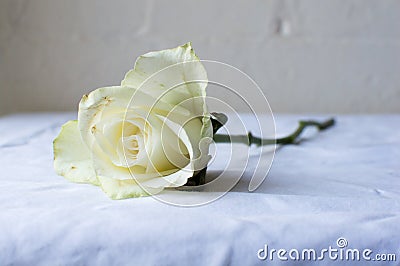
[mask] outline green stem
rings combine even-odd
[[[272,139],[262,139],[258,137],[252,135],[251,131],[246,135],[231,135],[233,136],[222,134],[215,134],[213,138],[216,143],[242,143],[250,146],[250,145],[254,144],[258,146],[268,145],[275,144],[279,144],[283,145],[292,144],[296,143],[298,138],[304,130],[306,128],[310,126],[317,127],[320,131],[327,129],[335,124],[335,120],[333,118],[323,122],[319,122],[311,120],[305,121],[299,121],[299,125],[297,129],[291,134],[287,136],[282,138]]]

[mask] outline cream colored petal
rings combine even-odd
[[[166,114],[174,107],[162,102],[155,103],[155,99],[146,93],[134,89],[130,87],[113,86],[109,87],[100,88],[83,97],[80,101],[78,115],[78,126],[85,144],[90,148],[95,140],[94,133],[97,129],[97,124],[101,122],[104,123],[108,121],[120,121],[124,119],[126,114],[127,118],[132,113],[136,112],[138,116],[145,117],[151,112],[162,114]],[[187,115],[188,111],[182,108],[180,108],[175,111],[176,114]]]
[[[147,172],[160,172],[167,171],[173,169],[180,169],[184,167],[189,164],[188,151],[185,145],[182,141],[178,136],[178,132],[174,132],[163,122],[162,117],[154,117],[152,120],[152,136],[147,140],[152,143],[152,150],[146,150],[148,157],[149,163],[147,168]]]
[[[100,176],[99,177],[100,185],[103,190],[110,198],[115,199],[123,199],[130,198],[147,196],[156,194],[162,191],[163,188],[150,188],[142,189],[133,179],[121,180]]]
[[[200,96],[205,97],[206,93],[205,89],[207,85],[207,74],[204,67],[194,52],[189,42],[187,44],[171,49],[147,53],[141,56],[136,60],[134,68],[127,73],[124,79],[121,83],[124,86],[130,86],[146,92],[156,98],[161,97],[162,100],[170,104],[175,105],[187,100],[183,107],[192,111],[196,111],[199,116],[203,111],[203,101],[201,98],[191,99],[196,96]]]
[[[189,160],[185,160],[185,165],[182,165],[178,171],[168,174],[166,172],[162,173],[160,177],[156,178],[149,179],[145,181],[140,182],[141,186],[152,188],[178,187],[186,184],[188,179],[193,176],[194,172],[194,164]],[[186,150],[189,154],[189,158],[193,157],[193,152],[192,145],[190,139],[185,130],[179,130],[180,126],[169,120],[168,119],[164,119],[165,124],[163,126],[164,136],[168,141],[179,137],[178,141],[182,142]],[[176,151],[168,150],[170,151],[162,150],[157,154],[172,152],[170,155],[173,156],[182,156],[182,153],[176,153]],[[170,160],[174,160],[174,158],[169,158]],[[164,146],[164,149],[169,148]]]
[[[74,182],[87,183],[98,185],[98,181],[94,169],[90,151],[82,141],[78,127],[77,121],[70,121],[63,125],[60,133],[53,143],[54,153],[54,167],[57,173],[58,174],[64,176],[65,178]]]
[[[146,173],[145,168],[141,167],[143,166],[136,165],[129,168],[117,166],[114,164],[112,162],[105,153],[101,150],[96,143],[93,147],[93,154],[96,154],[93,157],[93,164],[97,175],[110,178],[121,180],[130,179],[135,179],[139,182],[144,182],[148,180],[153,178],[157,178],[164,175],[168,175],[172,173],[177,171],[177,169],[173,169],[165,171],[159,173],[155,172],[150,173]]]
[[[88,146],[90,148],[94,141],[94,133],[97,129],[96,124],[99,122],[115,115],[115,113],[119,113],[123,115],[134,92],[134,89],[126,87],[114,86],[110,87],[99,88],[88,95],[83,96],[79,104],[78,119],[78,123],[81,134],[84,141]]]
[[[192,171],[190,164],[188,166],[184,168],[179,170],[174,173],[161,177],[150,179],[146,181],[142,182],[140,182],[141,185],[147,188],[158,188],[177,187],[182,186],[186,184],[188,179],[192,177],[194,173],[193,169]]]
[[[155,170],[151,172],[147,171],[143,172],[143,168],[133,167],[129,169],[124,167],[119,167],[113,164],[104,152],[97,146],[97,144],[92,147],[94,148],[93,153],[97,155],[93,157],[95,170],[96,168],[97,175],[114,179],[125,180],[130,179],[135,180],[140,183],[140,185],[146,188],[152,188],[175,187],[184,185],[191,176],[193,176],[194,170],[194,165],[189,163],[189,159],[184,167],[184,165],[181,167],[184,169],[171,168],[167,169],[163,169],[158,172]],[[171,134],[172,130],[169,125],[173,125],[174,130],[174,134],[179,134],[180,141],[182,142],[190,156],[193,157],[193,150],[189,137],[184,130],[180,132],[179,131],[180,126],[171,121],[170,121],[165,125],[171,132],[167,134]],[[165,155],[162,150],[162,146],[157,143],[153,143],[153,147],[157,144],[161,150],[152,157],[150,156],[152,162],[159,164],[159,160],[166,160]],[[157,125],[156,127],[161,128],[162,126],[155,123],[156,119],[152,117],[151,121],[153,125]],[[168,140],[173,136],[166,136]],[[162,139],[158,136],[158,142]]]
[[[188,153],[190,159],[188,164],[180,169],[176,172],[168,175],[165,175],[161,178],[148,180],[140,183],[148,187],[157,187],[161,186],[168,187],[178,187],[184,185],[190,177],[192,177],[195,171],[195,161],[191,159],[195,157],[195,155],[191,140],[191,136],[188,135],[186,130],[181,126],[170,120],[164,117],[158,117],[163,120],[163,124],[164,132],[170,132],[165,135],[166,139],[170,139],[178,137],[180,142],[182,142],[185,147],[185,149]],[[197,134],[200,135],[201,122]],[[170,135],[176,135],[173,137]],[[182,156],[182,153],[179,155]],[[168,129],[167,131],[164,129]],[[173,160],[173,158],[170,159]]]
[[[207,118],[203,117],[202,119],[198,118],[192,119],[184,125],[184,129],[191,142],[193,150],[193,155],[192,159],[194,164],[194,167],[196,171],[200,170],[207,166],[208,162],[212,158],[209,154],[209,145],[211,144],[212,136],[211,127],[207,124],[203,124]],[[210,131],[207,130],[209,127]]]
[[[182,128],[182,126],[166,118],[164,120],[165,124],[173,131],[178,133],[180,139],[184,142],[189,151],[191,162],[193,165],[193,169],[196,171],[200,170],[207,166],[207,164],[211,158],[209,154],[209,146],[211,142],[212,137],[212,133],[205,129],[205,125],[201,122],[205,120],[203,116],[203,119],[197,118],[192,118],[187,121]]]

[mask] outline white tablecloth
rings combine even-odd
[[[55,174],[52,165],[52,140],[58,134],[61,124],[75,116],[72,114],[27,114],[0,117],[0,265],[266,265],[276,264],[289,265],[296,264],[294,260],[283,261],[276,257],[260,260],[257,253],[267,245],[269,249],[303,250],[308,249],[338,248],[336,240],[342,237],[349,243],[346,248],[371,249],[373,259],[376,254],[396,253],[397,262],[360,261],[358,265],[399,265],[400,254],[400,115],[352,116],[337,116],[337,126],[329,130],[311,136],[300,145],[286,146],[277,150],[274,162],[268,177],[258,190],[252,193],[247,192],[248,180],[244,179],[230,192],[221,199],[201,207],[190,208],[176,207],[164,204],[150,197],[115,201],[111,200],[96,186],[72,183]],[[299,116],[277,115],[276,119],[278,136],[288,134],[296,127],[298,118],[310,118],[314,116]],[[322,261],[310,261],[316,264],[340,265],[344,264],[353,265],[355,261],[334,260],[325,257]]]

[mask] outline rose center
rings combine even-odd
[[[125,152],[128,154],[131,159],[137,159],[138,154],[142,145],[142,139],[140,135],[131,135],[133,136],[124,137],[123,140],[123,144],[125,148]]]

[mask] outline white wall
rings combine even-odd
[[[274,112],[316,112],[351,113],[400,112],[400,1],[378,0],[343,0],[331,1],[309,0],[242,1],[222,0],[192,1],[180,0],[169,1],[49,0],[0,0],[0,114],[19,111],[52,111],[75,110],[81,95],[100,86],[118,84],[126,71],[132,67],[136,57],[148,51],[174,47],[190,40],[201,59],[214,59],[234,65],[247,73],[262,87]]]

